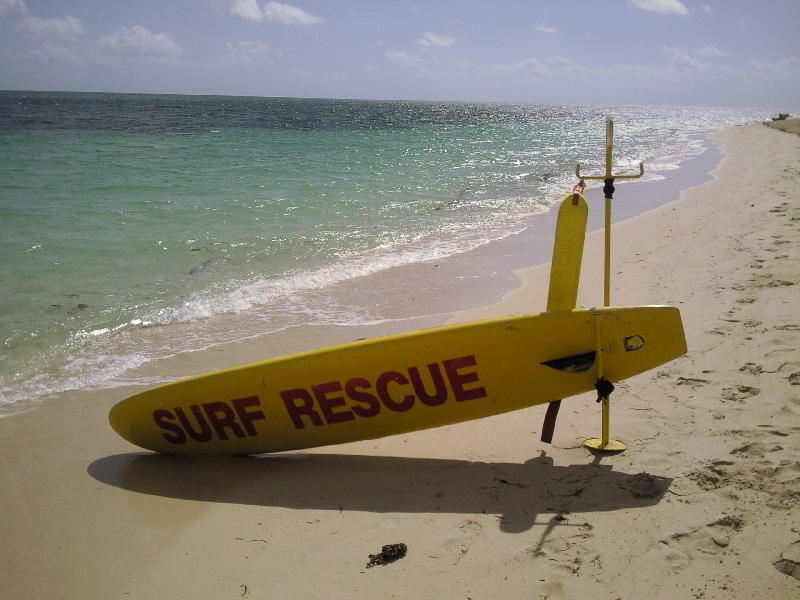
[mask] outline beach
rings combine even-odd
[[[800,158],[800,136],[755,124],[725,128],[711,136],[725,156],[708,183],[682,191],[679,199],[613,225],[612,305],[665,304],[680,307],[689,349],[687,356],[619,384],[611,399],[611,435],[629,444],[619,455],[594,455],[581,446],[584,439],[600,435],[600,407],[590,393],[563,401],[552,445],[539,442],[545,406],[447,427],[371,441],[279,455],[242,458],[198,459],[153,455],[124,442],[107,424],[108,409],[140,387],[65,392],[24,412],[0,419],[0,482],[0,589],[7,598],[470,598],[749,598],[797,598],[800,588],[800,488]],[[179,356],[156,367],[165,373],[194,373],[262,358],[275,347],[293,351],[385,332],[386,326],[323,329],[307,326]],[[521,283],[498,303],[442,317],[441,321],[458,322],[545,310],[549,263],[515,271]],[[589,307],[602,303],[602,230],[587,235],[578,304]],[[407,555],[389,564],[366,568],[370,555],[393,543],[407,544]],[[617,195],[634,193],[632,184],[618,187]]]

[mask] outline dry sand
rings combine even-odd
[[[630,444],[626,453],[596,457],[580,446],[583,438],[599,435],[600,411],[591,394],[564,400],[552,447],[539,441],[544,406],[450,427],[289,455],[201,460],[142,453],[116,436],[105,419],[111,405],[131,392],[125,389],[64,395],[29,412],[0,420],[0,595],[4,598],[459,598],[800,598],[800,567],[791,575],[800,553],[800,138],[756,124],[727,129],[712,136],[727,155],[710,183],[685,191],[680,200],[613,226],[613,304],[669,304],[681,307],[689,346],[688,356],[620,384],[612,397],[611,433]],[[544,309],[549,264],[519,271],[525,284],[497,304],[456,316],[457,321]],[[601,301],[602,231],[588,235],[579,302],[590,307]],[[368,556],[397,541],[408,545],[408,555],[394,563],[367,569]]]

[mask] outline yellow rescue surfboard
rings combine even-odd
[[[361,341],[260,362],[182,380],[138,393],[115,405],[108,416],[112,427],[125,439],[144,448],[165,453],[250,455],[345,443],[441,426],[511,411],[593,390],[596,379],[596,351],[601,351],[604,377],[613,383],[661,365],[687,352],[679,310],[670,307],[650,306],[548,312],[455,325]]]

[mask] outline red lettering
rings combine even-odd
[[[175,416],[169,411],[165,409],[158,409],[153,412],[153,417],[156,424],[163,429],[172,433],[163,433],[162,435],[167,442],[178,445],[186,442],[186,433],[176,424],[168,422],[167,420],[174,420]]]
[[[403,412],[411,409],[415,400],[415,395],[405,395],[402,402],[395,402],[391,397],[388,390],[388,383],[393,382],[403,385],[408,385],[410,382],[403,374],[395,371],[391,371],[380,374],[376,383],[376,389],[379,397],[386,407],[394,411]]]
[[[352,412],[361,417],[368,418],[373,417],[378,415],[380,411],[380,403],[374,395],[367,392],[361,391],[357,388],[367,389],[371,389],[372,387],[368,380],[361,378],[354,378],[347,381],[345,385],[345,390],[349,398],[353,400],[368,405],[366,407],[358,405],[351,407]]]
[[[477,364],[474,354],[461,357],[442,361],[450,384],[457,402],[487,397],[486,388],[480,387],[469,389],[464,389],[464,384],[474,383],[480,381],[477,372],[469,372],[461,374],[457,370],[469,367],[476,366]]]
[[[291,419],[297,429],[303,429],[305,425],[302,419],[303,415],[307,416],[315,426],[323,426],[324,424],[320,416],[314,409],[314,401],[309,392],[301,387],[296,389],[286,390],[279,392]],[[294,401],[301,400],[302,404],[298,406]]]
[[[252,422],[258,420],[264,420],[265,416],[263,412],[259,410],[250,412],[246,410],[248,407],[261,406],[260,399],[256,396],[251,396],[232,400],[232,404],[243,425],[249,436],[257,436],[258,434]]]
[[[435,392],[433,396],[428,394],[417,367],[409,367],[407,370],[415,392],[420,401],[429,406],[438,406],[444,403],[447,399],[448,395],[448,391],[438,363],[432,363],[427,365],[434,387]]]
[[[200,431],[196,432],[181,407],[175,407],[174,410],[183,428],[190,438],[198,442],[208,442],[212,437],[211,429],[203,416],[199,406],[195,405],[190,405],[189,407],[198,423]]]
[[[320,408],[328,424],[333,424],[348,421],[355,420],[355,415],[349,410],[338,412],[334,412],[334,408],[338,407],[347,406],[344,397],[340,396],[328,397],[327,394],[342,391],[342,387],[340,381],[336,381],[312,386],[312,390],[316,398]]]
[[[231,429],[231,430],[237,438],[244,438],[245,434],[240,426],[236,421],[236,416],[232,408],[223,402],[203,403],[203,408],[211,424],[220,440],[227,440],[228,436],[225,430],[226,427]],[[218,415],[222,413],[222,418]]]

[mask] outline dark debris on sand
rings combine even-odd
[[[395,561],[405,556],[407,549],[406,543],[395,543],[397,544],[384,545],[380,554],[369,554],[370,561],[367,563],[366,568],[370,568],[379,565],[385,565]]]

